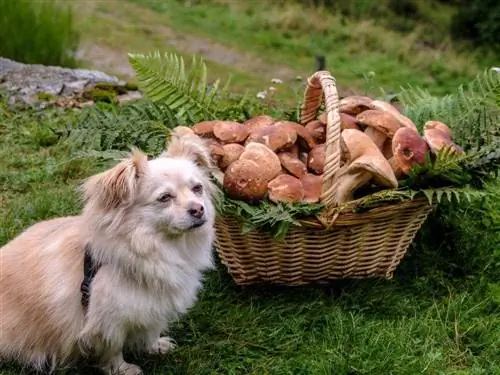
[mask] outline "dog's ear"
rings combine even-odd
[[[171,133],[170,141],[165,151],[159,156],[161,157],[184,158],[189,159],[199,166],[205,169],[213,168],[213,162],[210,153],[209,145],[205,140],[194,134],[185,133],[180,131],[178,132],[174,129]]]
[[[129,158],[123,160],[118,164],[112,168],[99,174],[93,176],[86,180],[83,186],[83,191],[84,199],[89,203],[93,203],[104,209],[112,209],[120,206],[129,204],[134,201],[137,192],[139,180],[146,172],[148,159],[144,153],[137,149],[133,149]]]

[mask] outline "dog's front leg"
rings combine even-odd
[[[100,331],[91,329],[87,326],[80,336],[80,344],[83,352],[88,354],[97,361],[98,367],[107,375],[142,375],[143,373],[139,366],[126,362],[123,357],[123,349],[126,335],[124,331],[119,329],[108,330],[105,335]]]

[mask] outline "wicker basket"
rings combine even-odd
[[[276,240],[266,233],[256,229],[243,235],[241,223],[232,216],[217,217],[215,247],[223,263],[236,283],[240,285],[259,283],[269,283],[291,285],[300,285],[342,278],[356,278],[377,277],[390,278],[413,240],[417,232],[433,208],[425,198],[404,201],[380,206],[361,213],[336,209],[333,199],[334,176],[340,165],[340,118],[338,108],[339,101],[334,78],[327,71],[320,71],[309,77],[301,113],[301,123],[305,124],[315,118],[324,99],[327,116],[326,156],[321,199],[326,208],[319,216],[301,220],[301,226],[292,226],[283,240]]]

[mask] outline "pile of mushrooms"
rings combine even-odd
[[[296,202],[315,203],[320,201],[325,156],[326,114],[322,113],[314,120],[304,125],[289,121],[276,120],[267,115],[260,115],[243,122],[213,120],[201,122],[183,130],[207,139],[213,160],[219,169],[218,178],[228,197],[256,204],[267,197],[272,202]],[[399,180],[404,179],[414,164],[423,164],[428,154],[435,154],[445,147],[456,153],[463,153],[462,149],[454,143],[451,131],[447,125],[439,121],[429,121],[424,125],[423,138],[419,133],[414,123],[390,103],[363,96],[349,96],[340,100],[341,142],[341,165],[335,176],[335,203],[341,204],[355,199],[355,193],[361,188],[396,188]]]

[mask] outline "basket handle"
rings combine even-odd
[[[300,122],[304,125],[316,118],[319,109],[324,98],[327,117],[324,172],[322,178],[322,188],[321,201],[328,207],[332,207],[336,205],[334,201],[334,178],[337,171],[340,167],[340,160],[341,152],[340,145],[341,127],[339,109],[339,98],[335,80],[331,74],[327,71],[318,71],[308,78],[307,85],[301,110]]]

